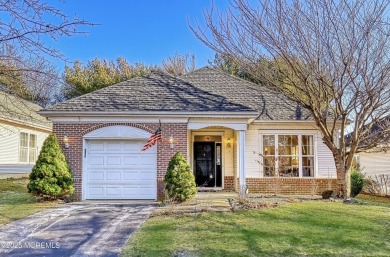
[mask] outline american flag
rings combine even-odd
[[[151,136],[148,140],[146,144],[143,147],[141,151],[142,152],[148,149],[157,143],[157,141],[161,140],[161,125]]]

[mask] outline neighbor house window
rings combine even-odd
[[[314,144],[313,135],[263,135],[263,171],[265,177],[281,176],[282,177],[314,177]]]
[[[37,150],[38,152],[37,145],[37,135],[35,134],[31,134],[23,132],[21,132],[20,135],[20,162],[25,163],[35,163],[35,162],[37,158]]]

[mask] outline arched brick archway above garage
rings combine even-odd
[[[89,134],[94,131],[108,131],[106,132],[114,131],[119,131],[123,133],[132,133],[133,130],[136,134],[136,131],[143,132],[148,132],[153,133],[154,131],[148,127],[145,126],[140,124],[132,123],[106,123],[102,124],[96,125],[85,130],[80,133],[84,136],[85,136]]]

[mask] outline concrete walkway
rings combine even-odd
[[[179,204],[175,203],[171,203],[168,201],[164,202],[161,207],[154,212],[154,215],[162,215],[179,214],[188,213],[211,212],[230,212],[230,206],[228,200],[230,198],[237,198],[238,194],[234,192],[227,192],[221,191],[219,192],[197,192],[196,196],[190,200]]]
[[[93,256],[118,256],[121,250],[126,243],[129,237],[150,215],[155,210],[156,205],[146,203],[116,204],[90,203],[66,204],[55,208],[51,208],[22,219],[13,222],[4,226],[0,227],[0,256]]]

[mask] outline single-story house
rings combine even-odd
[[[52,123],[45,118],[37,113],[42,107],[33,103],[21,99],[6,93],[0,91],[0,174],[4,173],[8,174],[13,173],[29,173],[36,161],[43,143],[46,138],[52,131]]]
[[[204,190],[243,190],[248,188],[249,192],[292,194],[316,194],[328,189],[332,189],[339,193],[340,186],[337,181],[335,164],[331,152],[322,140],[322,136],[308,112],[282,95],[264,86],[260,86],[209,67],[205,67],[179,77],[174,77],[161,72],[152,72],[145,76],[131,79],[58,104],[39,112],[53,121],[53,131],[60,140],[73,174],[77,196],[81,199],[154,199],[163,196],[163,180],[169,160],[178,150],[187,157],[188,163],[192,167],[198,188]],[[162,140],[148,150],[140,152],[144,145],[158,128],[161,121]],[[66,138],[67,149],[62,138]]]

